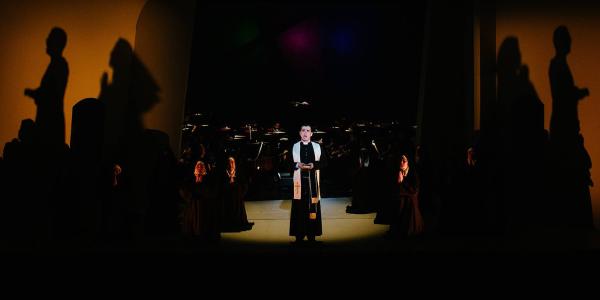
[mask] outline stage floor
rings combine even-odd
[[[374,224],[375,213],[369,214],[346,214],[346,206],[351,204],[351,198],[323,198],[321,202],[321,207],[323,227],[323,236],[316,238],[320,241],[336,243],[383,237],[388,228],[387,225]],[[239,233],[222,233],[222,241],[232,240],[259,243],[289,243],[295,239],[289,236],[289,225],[291,205],[291,200],[273,200],[271,201],[249,201],[245,202],[248,219],[255,224],[252,230]]]
[[[236,233],[223,233],[222,238],[216,250],[222,253],[267,253],[280,254],[303,253],[338,254],[370,254],[381,255],[402,253],[407,254],[446,254],[469,253],[587,253],[600,251],[600,235],[597,231],[587,232],[558,231],[550,229],[536,229],[516,235],[443,235],[431,233],[419,237],[401,240],[388,240],[384,236],[390,226],[374,224],[375,213],[369,214],[346,214],[346,206],[351,203],[351,198],[325,198],[321,200],[323,227],[323,235],[317,238],[318,244],[313,246],[298,246],[292,243],[295,238],[288,236],[291,200],[257,201],[249,201],[245,203],[249,221],[256,223],[251,231]]]

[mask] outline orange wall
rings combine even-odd
[[[61,0],[51,1],[22,0],[18,1],[1,1],[0,6],[0,43],[2,47],[0,59],[0,141],[1,145],[17,136],[18,128],[22,119],[35,117],[35,106],[31,100],[22,95],[26,87],[35,88],[39,86],[41,78],[49,62],[49,58],[45,53],[45,40],[51,28],[55,26],[62,27],[67,32],[68,40],[64,55],[69,64],[70,72],[65,98],[66,142],[70,141],[71,109],[74,104],[84,98],[98,96],[100,88],[100,78],[103,72],[110,71],[108,64],[110,52],[118,38],[122,37],[134,44],[138,18],[146,0]]]
[[[144,118],[146,128],[158,129],[168,134],[170,139],[171,148],[178,154],[181,143],[181,127],[183,122],[193,34],[195,9],[195,2],[191,0],[173,0],[167,1],[149,0],[140,14],[137,26],[135,45],[135,52],[148,69],[160,88],[158,103]]]
[[[593,164],[592,173],[592,178],[596,186],[591,189],[596,228],[600,227],[600,168],[596,167],[600,162],[600,75],[600,26],[600,6],[583,4],[579,5],[571,4],[547,4],[539,6],[507,5],[498,4],[496,15],[496,42],[497,48],[507,36],[514,36],[518,38],[523,62],[530,67],[530,78],[545,106],[545,127],[548,128],[551,112],[551,98],[548,71],[550,61],[554,55],[554,50],[552,42],[552,35],[555,28],[560,25],[567,25],[572,37],[572,50],[568,60],[576,85],[589,88],[591,96],[579,103],[579,115],[582,133],[585,139],[585,146],[591,156]]]

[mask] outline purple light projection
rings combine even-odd
[[[319,41],[319,37],[318,22],[315,20],[308,20],[294,26],[280,36],[280,44],[285,56],[286,56],[295,67],[302,68],[313,68],[319,66],[321,53],[321,47]]]

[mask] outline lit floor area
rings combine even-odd
[[[416,238],[392,241],[385,239],[385,234],[388,229],[387,225],[373,224],[375,214],[346,214],[346,208],[351,202],[351,198],[326,198],[321,201],[323,226],[323,235],[317,238],[319,244],[311,246],[298,246],[292,243],[295,238],[288,236],[291,200],[257,201],[246,201],[246,208],[249,220],[255,223],[253,230],[237,233],[223,233],[221,241],[212,249],[221,253],[244,254],[252,253],[265,254],[353,254],[385,255],[410,254],[507,253],[595,253],[600,251],[600,234],[596,232],[581,232],[559,231],[548,229],[537,229],[510,236],[486,235],[443,235],[430,233]]]
[[[389,226],[374,224],[375,213],[369,214],[346,214],[345,209],[351,202],[351,198],[326,198],[321,200],[323,231],[323,236],[316,238],[324,243],[335,243],[383,237]],[[292,200],[275,200],[271,201],[249,201],[245,203],[249,221],[256,223],[252,230],[239,233],[222,233],[222,241],[240,241],[258,243],[289,243],[295,239],[289,236],[289,226],[290,212]]]

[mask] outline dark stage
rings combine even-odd
[[[44,256],[177,256],[219,261],[218,257],[279,259],[286,258],[395,259],[407,257],[435,257],[535,255],[597,255],[600,249],[600,188],[600,173],[591,163],[600,159],[599,121],[600,61],[600,5],[576,1],[402,1],[334,1],[316,2],[153,0],[67,0],[56,2],[31,0],[0,4],[0,42],[5,48],[0,65],[0,185],[0,254]]]

